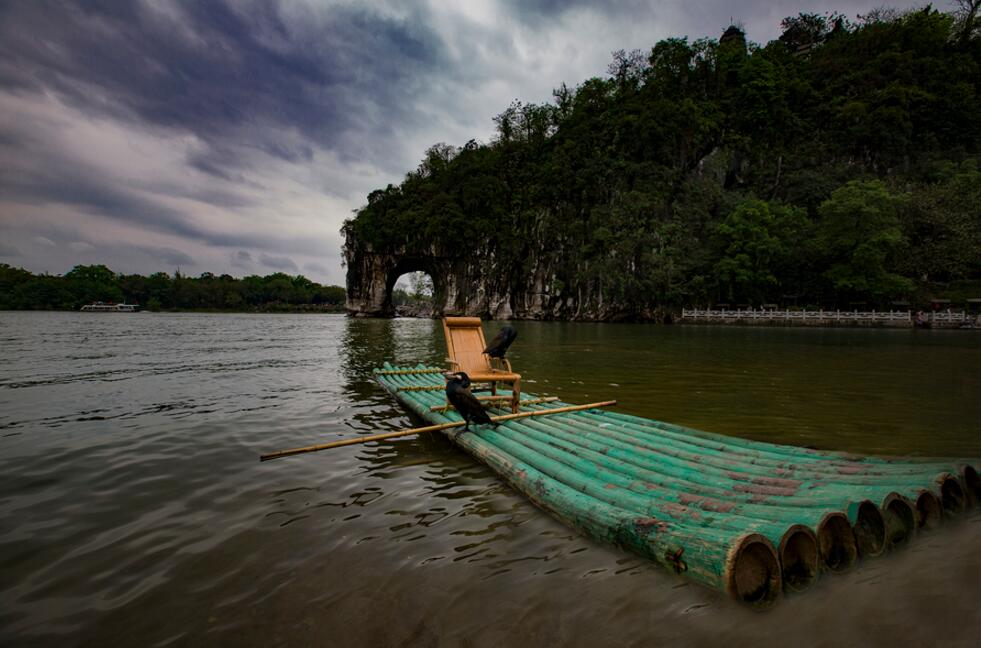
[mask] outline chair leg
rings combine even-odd
[[[512,386],[512,400],[511,405],[512,413],[518,413],[520,406],[520,380],[515,380]]]
[[[496,395],[496,389],[497,383],[495,382],[491,382],[491,393],[492,395]]]

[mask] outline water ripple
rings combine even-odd
[[[912,547],[842,577],[823,579],[814,592],[787,600],[772,615],[748,617],[722,597],[609,547],[600,547],[552,521],[439,435],[259,463],[260,452],[408,427],[415,423],[373,381],[370,370],[385,361],[440,363],[443,355],[439,324],[428,320],[357,320],[332,316],[174,315],[94,316],[71,313],[0,313],[4,358],[0,376],[0,645],[410,645],[441,642],[448,645],[712,643],[722,636],[735,645],[826,640],[829,645],[865,637],[869,620],[901,620],[880,628],[883,640],[920,642],[943,636],[948,644],[979,633],[974,606],[981,580],[981,515],[918,540]],[[626,410],[708,428],[799,443],[908,452],[967,447],[966,454],[981,454],[976,432],[979,344],[964,337],[932,338],[923,350],[893,336],[872,342],[813,331],[772,334],[644,327],[523,323],[513,362],[540,384],[571,399],[614,390]],[[383,623],[363,623],[367,609],[386,609]]]

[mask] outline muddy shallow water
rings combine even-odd
[[[703,645],[974,645],[981,634],[981,511],[915,540],[909,547],[821,581],[807,593],[788,597],[767,613],[755,613],[625,553],[592,543],[547,517],[440,436],[354,447],[259,464],[260,452],[410,426],[414,423],[371,379],[370,369],[384,362],[439,362],[444,355],[438,323],[426,320],[355,320],[334,316],[0,313],[0,645],[80,645],[647,645],[655,641]],[[554,394],[572,402],[618,398],[624,411],[723,433],[777,442],[889,454],[981,456],[981,335],[970,331],[903,331],[742,328],[516,322],[519,337],[510,355],[529,392]]]

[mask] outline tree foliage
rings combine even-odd
[[[572,297],[585,307],[613,303],[637,313],[657,307],[718,301],[778,302],[788,293],[812,304],[864,300],[878,304],[910,297],[915,288],[932,282],[981,279],[981,207],[978,162],[981,156],[981,40],[976,33],[976,2],[965,0],[956,16],[927,8],[913,11],[875,10],[852,23],[838,14],[803,14],[785,19],[781,37],[763,46],[747,42],[739,29],[731,26],[720,40],[672,38],[658,42],[647,52],[614,52],[608,77],[588,79],[574,89],[561,84],[549,105],[512,103],[496,118],[497,136],[486,145],[471,141],[459,150],[438,144],[403,182],[372,193],[367,204],[344,227],[350,239],[399,254],[442,254],[494,260],[496,274],[507,289],[538,273],[548,275],[551,292]]]
[[[76,266],[63,276],[35,275],[25,270],[0,263],[0,309],[35,310],[76,310],[86,304],[98,301],[109,303],[129,302],[139,304],[150,310],[182,310],[193,309],[216,310],[315,310],[343,306],[346,296],[345,290],[337,286],[323,286],[303,277],[277,273],[263,277],[252,275],[239,280],[226,274],[218,276],[206,272],[195,278],[186,277],[177,272],[173,276],[160,272],[149,276],[117,274],[103,265]]]
[[[714,266],[719,284],[727,287],[727,295],[730,301],[735,300],[761,303],[767,294],[780,285],[778,277],[786,264],[790,263],[794,254],[800,252],[799,243],[811,225],[803,209],[772,204],[756,199],[749,199],[737,206],[716,229],[716,235],[721,242],[721,256]]]
[[[821,220],[818,232],[819,248],[827,258],[825,275],[832,283],[835,289],[857,296],[867,295],[879,301],[911,291],[914,286],[910,280],[890,270],[898,253],[906,248],[907,242],[901,229],[899,214],[908,202],[908,196],[891,193],[880,180],[866,181],[852,181],[838,189],[819,208]]]

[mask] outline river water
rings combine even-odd
[[[445,354],[439,322],[427,320],[359,320],[327,315],[0,313],[0,646],[323,645],[354,646],[647,645],[661,641],[694,645],[976,645],[981,632],[981,511],[919,537],[906,549],[823,579],[805,594],[788,597],[770,611],[758,614],[624,552],[592,543],[552,520],[439,435],[353,447],[259,463],[260,453],[415,425],[370,376],[380,363],[440,362]],[[799,329],[515,322],[520,336],[509,354],[528,392],[553,394],[573,403],[618,398],[620,410],[727,434],[816,447],[895,454],[981,456],[981,334],[970,331]]]

